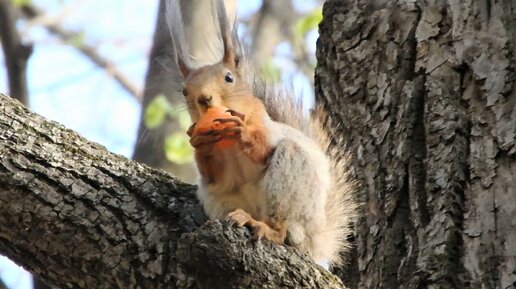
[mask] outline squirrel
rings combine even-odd
[[[304,116],[302,103],[283,90],[270,88],[251,68],[252,64],[245,59],[244,50],[238,39],[236,24],[230,25],[222,0],[213,1],[213,17],[219,30],[223,53],[222,58],[218,63],[194,68],[188,55],[188,46],[185,38],[181,12],[177,0],[168,0],[166,4],[166,19],[171,32],[175,63],[180,71],[187,108],[192,121],[188,134],[193,147],[199,175],[197,195],[209,219],[228,218],[237,225],[248,227],[255,239],[265,239],[277,244],[288,244],[308,253],[315,261],[337,266],[343,261],[341,253],[350,247],[348,239],[356,212],[357,205],[353,196],[356,185],[350,174],[349,155],[341,148],[342,140],[330,138],[327,118],[319,109],[308,118]],[[222,129],[212,129],[199,133],[196,126],[209,109],[224,107],[226,114],[212,121],[219,124],[232,124]],[[216,143],[226,139],[235,140],[235,145],[228,149],[218,149]]]

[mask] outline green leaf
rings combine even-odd
[[[81,32],[65,40],[66,43],[75,47],[82,47],[85,42],[85,36],[84,32]]]
[[[181,129],[185,131],[189,128],[191,124],[191,120],[190,116],[188,112],[184,110],[177,112],[177,118],[180,125]]]
[[[32,0],[10,0],[12,1],[12,5],[16,7],[20,7],[31,4],[32,2]]]
[[[144,122],[147,127],[151,129],[155,128],[161,125],[165,121],[167,113],[171,110],[171,106],[169,102],[164,95],[158,95],[148,104],[145,110],[144,117]]]
[[[273,82],[276,83],[280,82],[281,73],[280,68],[275,65],[272,61],[269,61],[262,65],[262,74],[265,79]]]
[[[186,134],[182,132],[177,132],[165,138],[165,143],[164,145],[166,158],[170,161],[179,164],[184,164],[193,161],[193,150],[189,143],[189,140]]]
[[[301,18],[296,22],[294,30],[295,36],[298,39],[302,39],[307,33],[313,29],[316,29],[318,25],[322,20],[322,9],[318,8],[316,8],[309,13],[305,16]]]

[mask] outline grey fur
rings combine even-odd
[[[285,138],[276,146],[275,151],[269,161],[269,167],[263,179],[263,186],[266,197],[266,202],[269,206],[267,209],[267,216],[272,220],[279,220],[286,221],[289,229],[287,231],[287,242],[297,247],[303,247],[303,243],[310,243],[310,232],[304,232],[308,228],[324,225],[324,220],[317,220],[318,213],[324,210],[324,203],[317,202],[320,198],[319,184],[314,169],[316,165],[307,155],[299,145],[293,140]]]

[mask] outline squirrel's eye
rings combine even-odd
[[[224,78],[226,82],[231,83],[233,82],[233,77],[231,73],[229,71],[225,76],[225,78]]]
[[[188,95],[187,90],[184,88],[183,87],[182,94],[186,97]]]

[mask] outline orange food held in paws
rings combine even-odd
[[[232,117],[230,113],[226,112],[228,108],[221,106],[208,108],[206,112],[204,113],[196,124],[193,131],[193,135],[205,133],[212,130],[217,131],[221,131],[227,128],[236,126],[235,122],[229,122],[223,123],[213,120],[218,119],[223,119]],[[221,150],[230,148],[234,146],[237,141],[236,139],[223,139],[215,143],[214,147]],[[233,134],[229,133],[227,136],[231,137]]]

